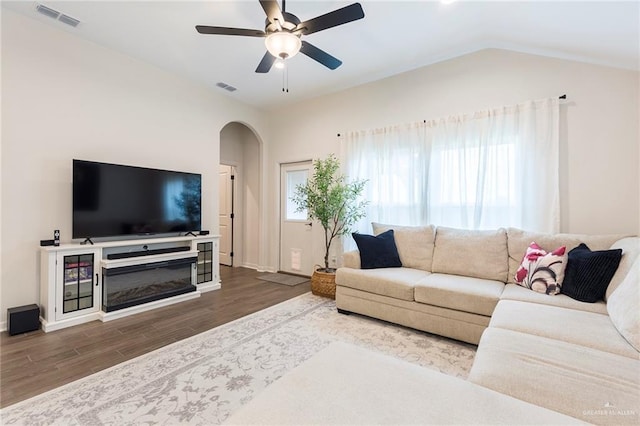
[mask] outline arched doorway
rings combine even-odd
[[[219,202],[220,212],[220,247],[221,263],[236,267],[240,266],[255,269],[259,268],[260,214],[260,175],[261,171],[260,156],[260,143],[254,131],[245,124],[238,122],[231,122],[224,126],[220,132],[220,198]]]

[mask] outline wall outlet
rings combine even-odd
[[[332,266],[336,266],[337,262],[337,260],[336,256],[331,256],[330,259],[330,263]]]

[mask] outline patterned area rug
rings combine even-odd
[[[335,301],[307,294],[168,346],[30,399],[5,408],[0,413],[0,424],[126,425],[131,424],[219,424],[232,413],[286,373],[335,341],[342,341],[374,350],[452,375],[466,378],[475,354],[475,346],[454,341],[360,316],[337,314]]]

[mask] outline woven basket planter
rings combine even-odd
[[[312,294],[333,299],[335,299],[336,288],[335,277],[335,272],[323,272],[316,269],[313,274],[311,278],[311,288]]]

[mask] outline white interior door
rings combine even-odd
[[[219,232],[220,236],[219,253],[219,263],[224,265],[233,266],[233,206],[234,202],[233,197],[234,172],[232,166],[226,165],[220,165],[219,176]]]
[[[296,212],[296,206],[291,200],[291,196],[295,193],[295,189],[298,184],[304,184],[311,172],[312,164],[310,160],[309,162],[281,164],[281,220],[280,227],[281,231],[280,246],[280,271],[310,276],[313,272],[313,246],[312,231],[313,223],[308,219],[307,212]]]

